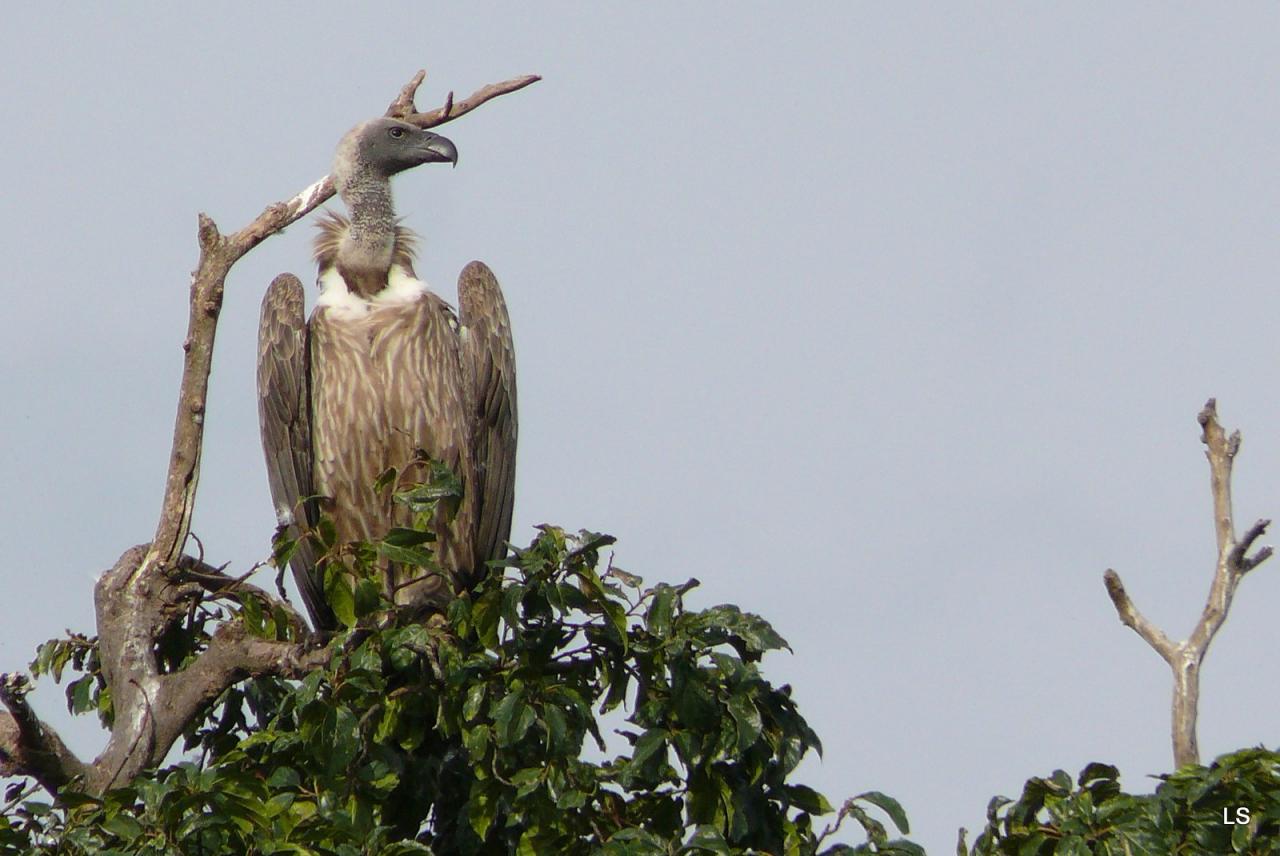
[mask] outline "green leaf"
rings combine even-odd
[[[268,799],[263,808],[263,813],[266,818],[275,818],[289,810],[296,798],[295,794],[286,792],[275,795]]]
[[[296,769],[286,766],[279,766],[273,770],[267,780],[268,786],[274,789],[285,790],[292,790],[299,786],[301,779]]]
[[[285,529],[281,529],[273,540],[271,563],[274,567],[283,569],[287,567],[296,550],[298,541],[285,535]]]
[[[381,543],[397,547],[412,547],[435,541],[435,534],[430,531],[398,527],[391,529],[383,539]]]
[[[95,708],[93,693],[96,683],[94,676],[86,675],[67,685],[68,712],[78,715],[89,711]]]
[[[114,717],[113,697],[111,687],[107,685],[99,692],[97,700],[97,711],[100,722],[106,727],[110,727],[113,721]]]
[[[727,636],[729,642],[740,644],[744,649],[741,653],[757,656],[771,650],[791,650],[788,644],[772,627],[766,620],[755,614],[742,612],[738,607],[731,604],[722,604],[690,615],[693,626],[704,633],[709,631],[712,638]]]
[[[660,638],[666,638],[670,631],[674,612],[674,606],[677,595],[675,588],[665,585],[660,585],[654,589],[654,595],[646,615],[646,627],[651,633]]]
[[[625,586],[629,588],[638,589],[643,585],[643,578],[629,573],[611,564],[606,573],[606,576],[615,578]]]
[[[489,725],[478,725],[463,732],[463,741],[469,756],[473,763],[477,763],[485,757],[490,745],[491,730]]]
[[[698,731],[707,731],[718,730],[719,718],[719,706],[710,690],[706,685],[704,676],[698,671],[684,667],[673,671],[673,698],[676,712],[683,724]]]
[[[463,494],[462,482],[442,462],[432,462],[429,481],[394,494],[393,498],[396,503],[406,505],[416,513],[430,513],[439,500],[449,498],[461,498]]]
[[[378,545],[378,555],[385,560],[410,566],[431,569],[438,569],[438,564],[433,554],[430,550],[415,546],[399,546],[382,542]]]
[[[743,694],[739,694],[730,697],[727,706],[736,726],[737,734],[737,746],[740,751],[746,751],[759,739],[763,728],[763,723],[759,712],[750,698]]]
[[[847,800],[844,805],[842,811],[857,821],[864,829],[869,840],[876,845],[882,845],[887,842],[887,833],[883,825],[853,800]]]
[[[1099,780],[1114,781],[1119,778],[1119,770],[1114,766],[1104,763],[1094,762],[1087,765],[1080,773],[1077,780],[1080,787],[1084,787]]]
[[[665,729],[657,728],[652,728],[645,731],[636,741],[632,756],[632,763],[637,766],[642,765],[660,751],[664,752],[667,744],[667,733]]]
[[[331,550],[338,544],[336,529],[331,519],[322,516],[316,528],[316,535],[325,551]]]
[[[468,805],[468,816],[471,827],[478,837],[483,841],[486,837],[495,815],[496,807],[492,798],[488,793],[481,789],[474,787]]]
[[[398,670],[406,670],[418,662],[420,657],[430,649],[432,643],[426,628],[418,623],[391,631],[386,637],[386,651],[393,667]]]
[[[564,712],[559,708],[551,704],[544,706],[542,712],[543,718],[548,734],[549,748],[552,753],[557,755],[572,751],[574,747],[569,745],[568,736],[568,724]]]
[[[503,589],[500,611],[503,620],[512,628],[518,627],[520,623],[520,604],[528,590],[527,586],[514,582]]]
[[[539,852],[538,846],[535,842],[536,835],[530,830],[526,830],[522,835],[516,849],[516,856],[538,856]]]
[[[471,611],[471,620],[476,633],[483,645],[487,648],[492,650],[497,649],[499,645],[498,634],[501,602],[500,592],[485,592],[475,603]]]
[[[241,613],[247,628],[254,633],[260,633],[263,628],[263,614],[262,605],[256,597],[250,596],[244,598],[241,603]]]
[[[462,712],[464,720],[469,722],[475,719],[481,708],[486,694],[487,686],[485,683],[478,681],[468,689],[466,698],[463,705]]]
[[[576,543],[568,557],[590,556],[595,553],[602,547],[611,545],[616,542],[616,538],[607,534],[591,532],[587,530],[580,530],[575,539]]]
[[[853,798],[865,801],[883,810],[890,818],[900,832],[905,835],[910,833],[909,822],[906,814],[901,805],[898,801],[879,791],[867,791]]]
[[[493,710],[494,729],[499,747],[508,747],[519,741],[536,719],[535,713],[526,702],[519,690],[508,694],[497,703]]]
[[[823,795],[814,789],[804,785],[785,785],[785,791],[789,802],[797,808],[810,814],[819,815],[828,814],[834,810]]]
[[[363,676],[356,674],[362,672],[374,674],[380,673],[382,661],[379,649],[374,639],[368,639],[349,653],[348,663],[350,671],[347,676],[348,684]]]
[[[517,771],[510,779],[510,783],[517,787],[517,798],[528,796],[541,785],[546,772],[544,767],[531,767]]]
[[[383,601],[382,586],[370,578],[362,578],[356,582],[353,594],[353,609],[356,616],[361,617],[375,613],[382,607]]]
[[[602,595],[601,605],[625,652],[628,646],[627,617],[625,609],[619,604],[613,601],[604,599]]]
[[[102,824],[105,830],[127,841],[134,841],[143,834],[143,828],[139,822],[127,814],[113,814]]]
[[[511,733],[510,739],[510,743],[514,744],[523,738],[536,721],[536,713],[531,706],[525,705],[514,722],[514,727]]]
[[[393,696],[385,700],[381,717],[374,735],[375,742],[382,743],[387,742],[396,734],[401,722],[401,718],[405,703],[403,697]]]
[[[340,622],[347,627],[353,627],[356,623],[355,600],[350,575],[343,566],[335,562],[328,565],[325,570],[325,595],[326,601]]]
[[[399,470],[395,467],[390,467],[380,473],[374,483],[373,488],[375,493],[380,493],[385,489],[395,484],[399,478]]]
[[[558,793],[555,801],[556,807],[565,810],[572,810],[582,808],[587,802],[587,794],[581,791],[575,790],[569,790]]]

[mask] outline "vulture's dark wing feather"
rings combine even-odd
[[[303,501],[314,494],[311,443],[308,337],[304,314],[304,290],[298,279],[290,274],[281,274],[273,280],[263,300],[260,320],[257,377],[260,426],[272,499],[279,521],[288,523],[288,536],[298,540],[303,526],[312,527],[318,520],[314,501]],[[337,625],[325,600],[315,547],[307,538],[299,540],[290,564],[304,603],[317,629],[329,629]]]
[[[465,328],[463,355],[468,389],[477,489],[475,495],[477,528],[476,559],[480,562],[506,557],[511,526],[514,492],[517,434],[516,378],[511,326],[505,302],[496,277],[486,265],[474,260],[462,270],[458,286],[461,325]]]

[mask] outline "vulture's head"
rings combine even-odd
[[[447,162],[457,165],[457,150],[453,143],[446,138],[397,119],[379,118],[362,123],[347,133],[339,143],[333,169],[336,186],[340,193],[356,176],[370,176],[385,180],[402,171],[428,162]]]

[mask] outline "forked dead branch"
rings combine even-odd
[[[203,213],[198,218],[199,261],[191,281],[188,331],[183,345],[184,364],[166,484],[153,542],[127,549],[95,586],[96,619],[103,676],[111,690],[114,718],[106,748],[89,764],[76,757],[52,729],[40,721],[25,699],[30,685],[22,674],[0,675],[0,776],[30,776],[53,794],[75,778],[88,793],[100,794],[161,762],[186,726],[234,683],[252,675],[303,676],[329,659],[328,650],[306,641],[273,641],[249,636],[237,622],[223,623],[191,664],[180,671],[164,671],[156,655],[157,640],[203,599],[252,597],[287,616],[299,639],[306,637],[303,621],[291,607],[271,594],[184,554],[199,480],[208,383],[226,276],[235,264],[262,241],[311,212],[335,194],[332,178],[327,175],[287,201],[274,203],[244,228],[227,236]],[[460,117],[493,98],[521,89],[541,79],[532,74],[485,86],[457,103],[450,92],[441,108],[419,113],[413,99],[426,74],[419,71],[399,92],[385,113],[427,129]]]
[[[1203,612],[1192,633],[1186,640],[1175,642],[1143,616],[1129,596],[1118,574],[1109,568],[1104,575],[1105,585],[1122,623],[1134,630],[1170,665],[1174,679],[1172,706],[1172,740],[1176,767],[1199,763],[1196,729],[1198,710],[1200,669],[1211,642],[1226,620],[1237,586],[1246,574],[1272,555],[1272,547],[1265,546],[1249,557],[1249,552],[1270,525],[1270,520],[1259,519],[1238,539],[1235,534],[1231,495],[1232,468],[1241,443],[1239,431],[1226,435],[1217,419],[1215,399],[1210,399],[1198,415],[1210,468],[1214,519],[1218,555],[1211,586]]]

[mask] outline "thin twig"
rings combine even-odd
[[[185,555],[180,562],[184,576],[200,584],[213,597],[232,597],[241,602],[247,597],[254,597],[271,606],[280,608],[286,614],[296,634],[300,637],[306,636],[308,625],[302,617],[283,596],[278,598],[246,580],[268,564],[264,562],[255,563],[248,571],[238,577],[225,574],[225,565],[216,568]]]

